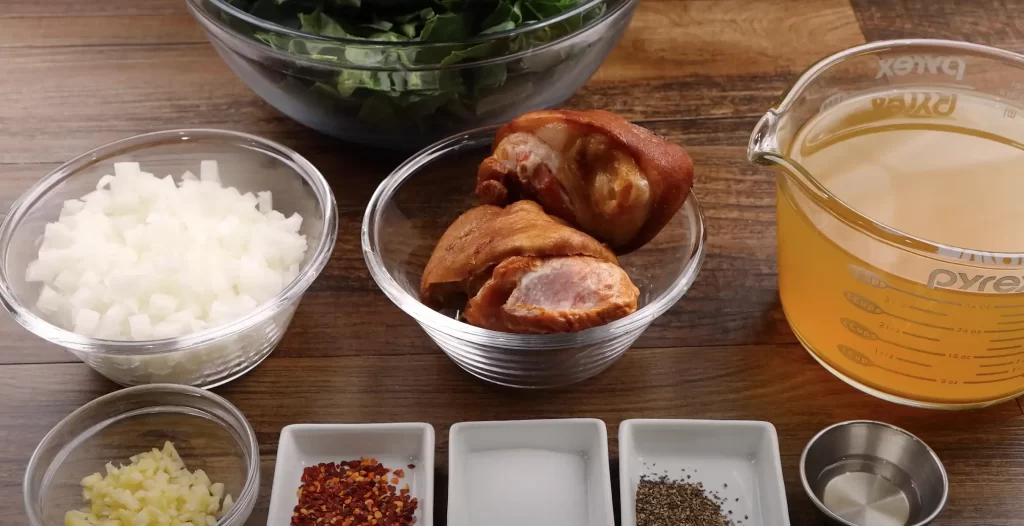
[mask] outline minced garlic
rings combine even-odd
[[[81,511],[68,511],[65,516],[65,526],[214,526],[218,519],[234,504],[231,495],[224,495],[224,484],[212,483],[203,470],[189,472],[171,442],[165,442],[162,450],[156,449],[132,457],[129,465],[116,467],[111,463],[106,464],[106,476],[96,473],[82,479],[83,495],[89,506]]]

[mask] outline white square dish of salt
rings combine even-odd
[[[551,420],[475,422],[459,423],[451,427],[449,445],[448,526],[614,526],[606,425],[599,419],[562,419]]]

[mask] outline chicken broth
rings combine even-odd
[[[923,257],[867,236],[842,222],[785,177],[780,177],[778,192],[778,264],[780,297],[788,320],[803,343],[822,363],[861,385],[906,399],[930,403],[973,403],[1010,396],[1024,388],[1024,351],[1019,345],[1024,326],[1024,301],[1019,294],[1022,259],[977,256],[951,248],[938,250],[937,258]],[[849,99],[816,116],[797,133],[788,154],[837,199],[876,222],[934,244],[988,251],[1024,251],[1024,232],[1019,225],[1019,197],[1024,190],[1020,169],[1024,156],[1021,145],[1009,138],[1022,127],[1015,113],[992,100],[962,93],[896,91]]]

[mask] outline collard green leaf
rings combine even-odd
[[[508,21],[501,23],[483,30],[480,34],[499,33],[497,32],[507,31],[515,28],[516,24],[511,21]]]
[[[487,28],[493,27],[508,22],[516,23],[512,21],[513,9],[513,5],[509,2],[505,0],[501,0],[496,7],[493,12],[484,19],[481,24],[482,27]]]
[[[504,84],[507,77],[507,66],[503,64],[491,64],[473,70],[474,81],[473,86],[475,94],[481,94],[489,90],[499,87]]]
[[[508,91],[519,91],[524,86],[534,89],[527,73],[551,70],[565,58],[557,53],[542,53],[503,63],[469,66],[470,62],[505,56],[545,44],[576,31],[605,12],[604,4],[547,26],[502,38],[474,44],[459,43],[475,36],[508,31],[560,15],[578,7],[584,0],[228,0],[231,4],[254,15],[306,33],[327,37],[365,41],[365,45],[342,44],[326,39],[297,38],[265,31],[252,25],[242,25],[252,37],[273,48],[320,60],[330,60],[339,63],[335,81],[295,77],[323,97],[336,97],[341,107],[356,110],[361,118],[383,125],[409,125],[411,119],[421,128],[441,114],[458,119],[469,119],[511,104]],[[420,42],[443,43],[413,48],[387,45],[393,42]],[[450,68],[464,63],[466,68]]]
[[[420,36],[420,40],[424,41],[447,42],[455,42],[467,39],[472,36],[471,19],[470,15],[466,13],[449,13],[435,16],[426,21]]]
[[[352,38],[352,35],[343,28],[341,24],[322,12],[318,11],[310,14],[298,14],[301,25],[301,30],[304,32],[323,36],[345,38]]]
[[[479,58],[487,56],[494,46],[493,43],[487,42],[470,47],[452,51],[438,64],[441,66],[449,66],[459,63],[468,59]]]
[[[454,12],[461,11],[465,7],[467,2],[471,2],[474,0],[439,0],[438,3],[442,5],[447,11]]]
[[[410,39],[412,39],[416,37],[419,31],[419,29],[416,24],[410,23],[402,23],[395,27],[399,33],[405,36]]]
[[[391,31],[394,26],[394,23],[384,20],[379,19],[375,18],[372,22],[367,24],[363,24],[361,27],[382,31],[386,32]]]
[[[360,119],[382,126],[396,126],[401,123],[396,112],[396,107],[391,98],[384,94],[378,93],[369,96],[364,102],[358,115]]]
[[[281,23],[285,21],[293,15],[279,3],[275,0],[258,0],[249,7],[248,12],[254,16],[263,19]]]

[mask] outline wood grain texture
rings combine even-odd
[[[1019,15],[1024,7],[1024,3],[1019,0],[976,0],[968,2],[917,0],[851,0],[865,36],[868,40],[879,40],[901,38],[936,38],[960,40],[990,45],[1018,52],[1024,51],[1024,22]]]
[[[966,413],[931,412],[900,407],[871,398],[829,376],[797,345],[736,347],[635,349],[602,375],[571,388],[540,392],[512,390],[484,384],[461,371],[440,353],[416,356],[359,356],[317,359],[272,357],[252,373],[218,391],[246,413],[257,434],[262,457],[262,492],[258,509],[248,524],[264,524],[279,432],[284,425],[301,422],[319,423],[425,421],[436,427],[439,494],[446,484],[447,437],[450,426],[459,421],[535,418],[600,417],[608,425],[612,458],[617,455],[617,425],[627,418],[693,418],[770,420],[778,432],[793,525],[816,524],[813,507],[803,494],[797,470],[799,455],[808,440],[820,429],[838,421],[863,418],[884,420],[917,434],[935,449],[946,465],[953,489],[947,510],[935,525],[1008,526],[1018,519],[1020,481],[1024,479],[1024,464],[1015,460],[1024,456],[1024,422],[1013,402]],[[18,488],[28,455],[45,432],[68,412],[114,387],[81,364],[10,366],[0,381],[0,421],[5,422],[0,449],[0,509],[13,511],[13,519],[22,518]],[[438,502],[439,519],[444,509],[444,501]]]
[[[448,428],[457,421],[594,416],[607,422],[614,457],[618,424],[629,417],[770,420],[778,429],[793,526],[820,524],[796,473],[799,453],[812,435],[833,422],[861,418],[884,420],[916,433],[938,452],[949,472],[952,490],[948,507],[934,524],[941,526],[1016,526],[1021,524],[1020,497],[1024,484],[1024,410],[1020,401],[964,413],[931,412],[896,406],[864,395],[829,375],[796,344],[778,304],[775,266],[774,173],[747,164],[744,147],[755,122],[806,66],[826,54],[869,40],[914,36],[957,38],[1024,51],[1024,30],[1018,16],[1024,1],[885,0],[641,0],[631,29],[592,81],[569,100],[568,107],[613,109],[686,146],[697,164],[696,192],[706,212],[709,256],[687,296],[652,325],[622,360],[600,376],[572,387],[542,392],[515,391],[481,383],[453,365],[408,317],[382,295],[368,274],[360,252],[359,231],[363,210],[374,188],[400,160],[400,155],[344,144],[297,125],[260,100],[224,66],[186,10],[184,0],[7,1],[0,14],[0,212],[37,179],[71,157],[110,141],[142,132],[181,127],[219,127],[263,135],[298,150],[326,174],[339,201],[340,231],[332,260],[305,297],[282,344],[265,363],[246,376],[219,390],[251,420],[261,445],[261,499],[247,525],[265,525],[279,429],[296,422],[427,421],[435,426],[438,440],[437,519],[444,519]],[[25,523],[20,485],[29,456],[41,437],[66,414],[116,387],[60,349],[47,345],[4,316],[0,323],[0,393],[0,512],[12,525]]]
[[[0,14],[0,18],[26,18],[49,17],[73,19],[80,17],[106,16],[163,15],[177,14],[185,11],[184,0],[149,0],[140,2],[133,0],[113,0],[101,2],[84,2],[77,0],[57,0],[45,2],[25,1],[16,1],[10,0],[4,3],[4,8]]]
[[[62,162],[99,145],[138,133],[174,128],[211,127],[242,130],[298,146],[300,153],[346,151],[346,147],[334,140],[301,127],[266,104],[236,78],[207,43],[158,45],[0,49],[0,63],[4,63],[6,79],[0,83],[0,99],[6,101],[0,116],[0,142],[8,146],[0,154],[0,164]],[[605,108],[619,112],[631,119],[655,120],[750,116],[762,114],[794,79],[793,73],[743,75],[731,80],[706,75],[643,83],[645,105],[636,105],[637,85],[618,82],[592,84],[581,89],[568,105],[577,108]],[[61,133],[53,133],[53,122],[62,122]]]
[[[205,36],[189,14],[183,13],[125,15],[110,15],[78,16],[71,24],[66,17],[45,16],[0,18],[0,48],[49,48],[61,46],[92,46],[196,43],[205,41]]]
[[[796,0],[701,0],[681,2],[666,1],[646,3],[638,10],[625,37],[596,76],[594,81],[615,80],[637,81],[697,75],[717,77],[758,73],[797,72],[823,56],[864,42],[853,11],[846,0],[811,2]]]

